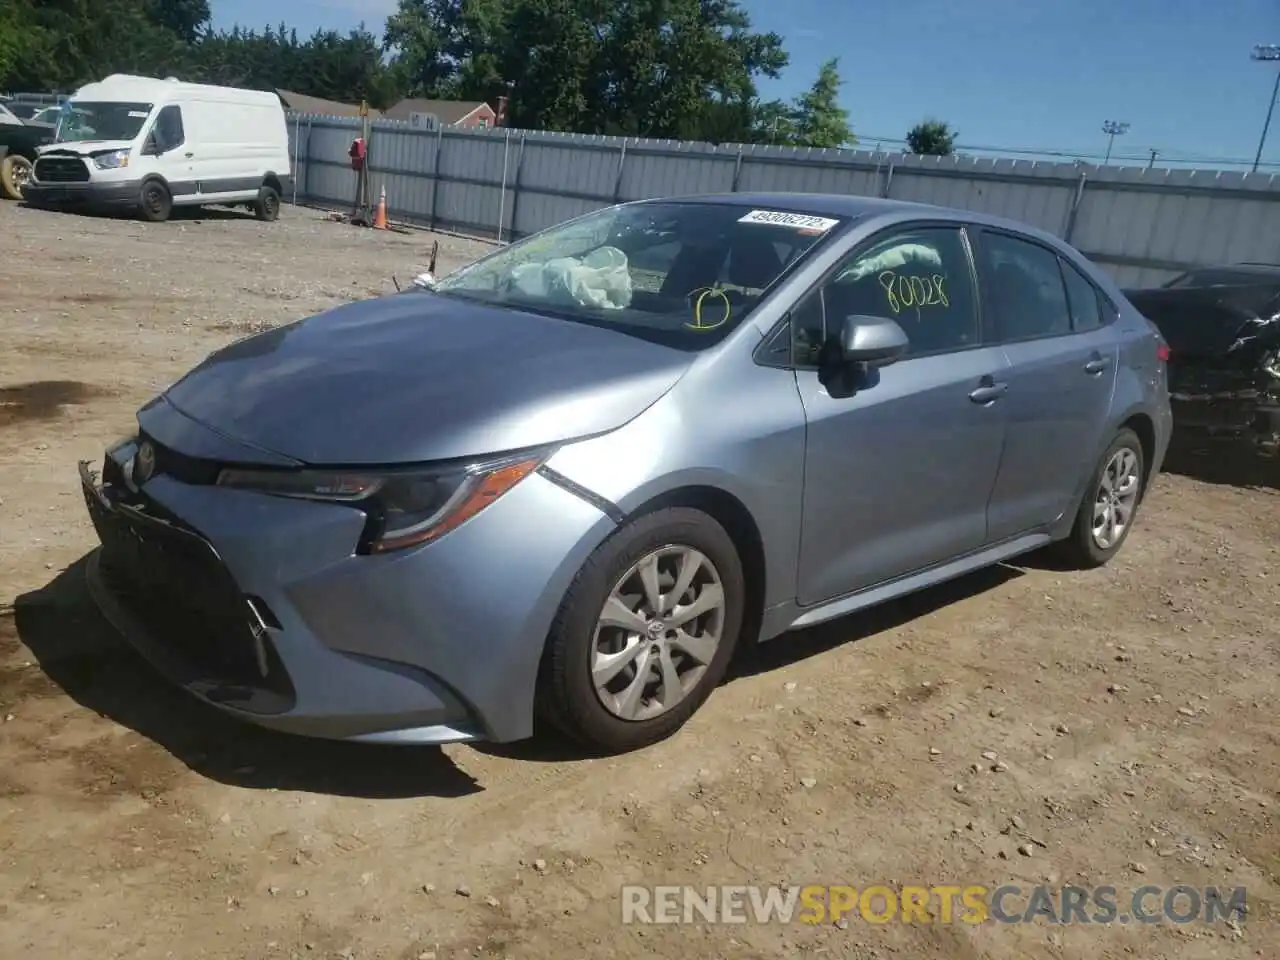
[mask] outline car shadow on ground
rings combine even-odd
[[[210,206],[206,207],[174,206],[171,211],[167,222],[196,223],[206,220],[216,221],[227,220],[255,220],[256,216],[253,211],[240,208]],[[136,211],[108,207],[100,208],[71,205],[59,207],[42,207],[29,204],[23,204],[27,209],[44,211],[72,217],[99,220],[115,220],[144,222]]]
[[[1280,457],[1272,458],[1261,457],[1246,443],[1217,440],[1204,440],[1174,434],[1162,468],[1164,472],[1180,475],[1203,482],[1220,485],[1280,490]]]
[[[276,789],[368,798],[435,796],[456,798],[482,789],[437,747],[386,746],[317,740],[274,733],[227,716],[168,683],[136,654],[101,616],[88,593],[82,558],[44,587],[16,598],[12,625],[47,677],[78,704],[131,729],[159,745],[196,773],[225,784],[254,789]],[[0,619],[0,640],[9,625]]]
[[[786,634],[768,642],[748,647],[741,652],[729,676],[729,682],[773,671],[853,642],[860,642],[904,625],[962,600],[977,596],[1023,575],[1015,567],[996,565],[849,615]]]
[[[766,643],[746,645],[737,655],[724,683],[730,683],[777,670],[852,642],[862,641],[903,625],[961,600],[977,596],[1023,575],[1017,566],[999,565],[980,570],[957,579],[812,627],[787,633]],[[489,755],[525,761],[558,763],[591,757],[583,747],[553,731],[547,730],[530,740],[507,744],[473,744],[474,749]],[[1036,565],[1029,561],[1024,566]]]

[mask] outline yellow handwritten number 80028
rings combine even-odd
[[[911,276],[902,276],[891,270],[886,270],[879,274],[878,280],[885,293],[887,302],[891,310],[896,314],[905,309],[933,306],[949,306],[949,300],[945,291],[945,275],[933,275],[929,277]]]

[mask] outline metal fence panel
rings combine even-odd
[[[972,210],[1025,222],[1065,238],[1127,285],[1155,284],[1190,266],[1246,260],[1280,263],[1280,176],[1216,171],[1144,169],[1001,159],[925,157],[839,150],[701,144],[511,130],[415,130],[403,122],[381,120],[371,123],[370,166],[374,196],[385,186],[392,217],[478,236],[512,239],[618,201],[711,192],[784,191],[880,196]],[[355,198],[355,180],[346,152],[361,126],[357,118],[289,116],[298,200],[347,207]]]

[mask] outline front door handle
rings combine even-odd
[[[1091,375],[1097,375],[1106,370],[1109,365],[1109,361],[1105,358],[1094,355],[1084,366],[1085,372]]]
[[[969,398],[972,402],[983,405],[991,404],[1006,392],[1009,384],[986,380],[983,384],[968,394]]]
[[[192,158],[194,154],[192,153],[194,152],[187,152],[183,155],[187,158]]]

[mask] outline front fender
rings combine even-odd
[[[620,515],[632,515],[656,498],[689,488],[712,488],[736,498],[755,521],[765,550],[765,606],[794,598],[801,527],[805,441],[804,415],[793,372],[752,365],[747,344],[746,363],[715,363],[690,372],[673,390],[634,420],[613,432],[562,447],[546,465],[566,478],[619,508]],[[720,361],[742,360],[734,351]]]

